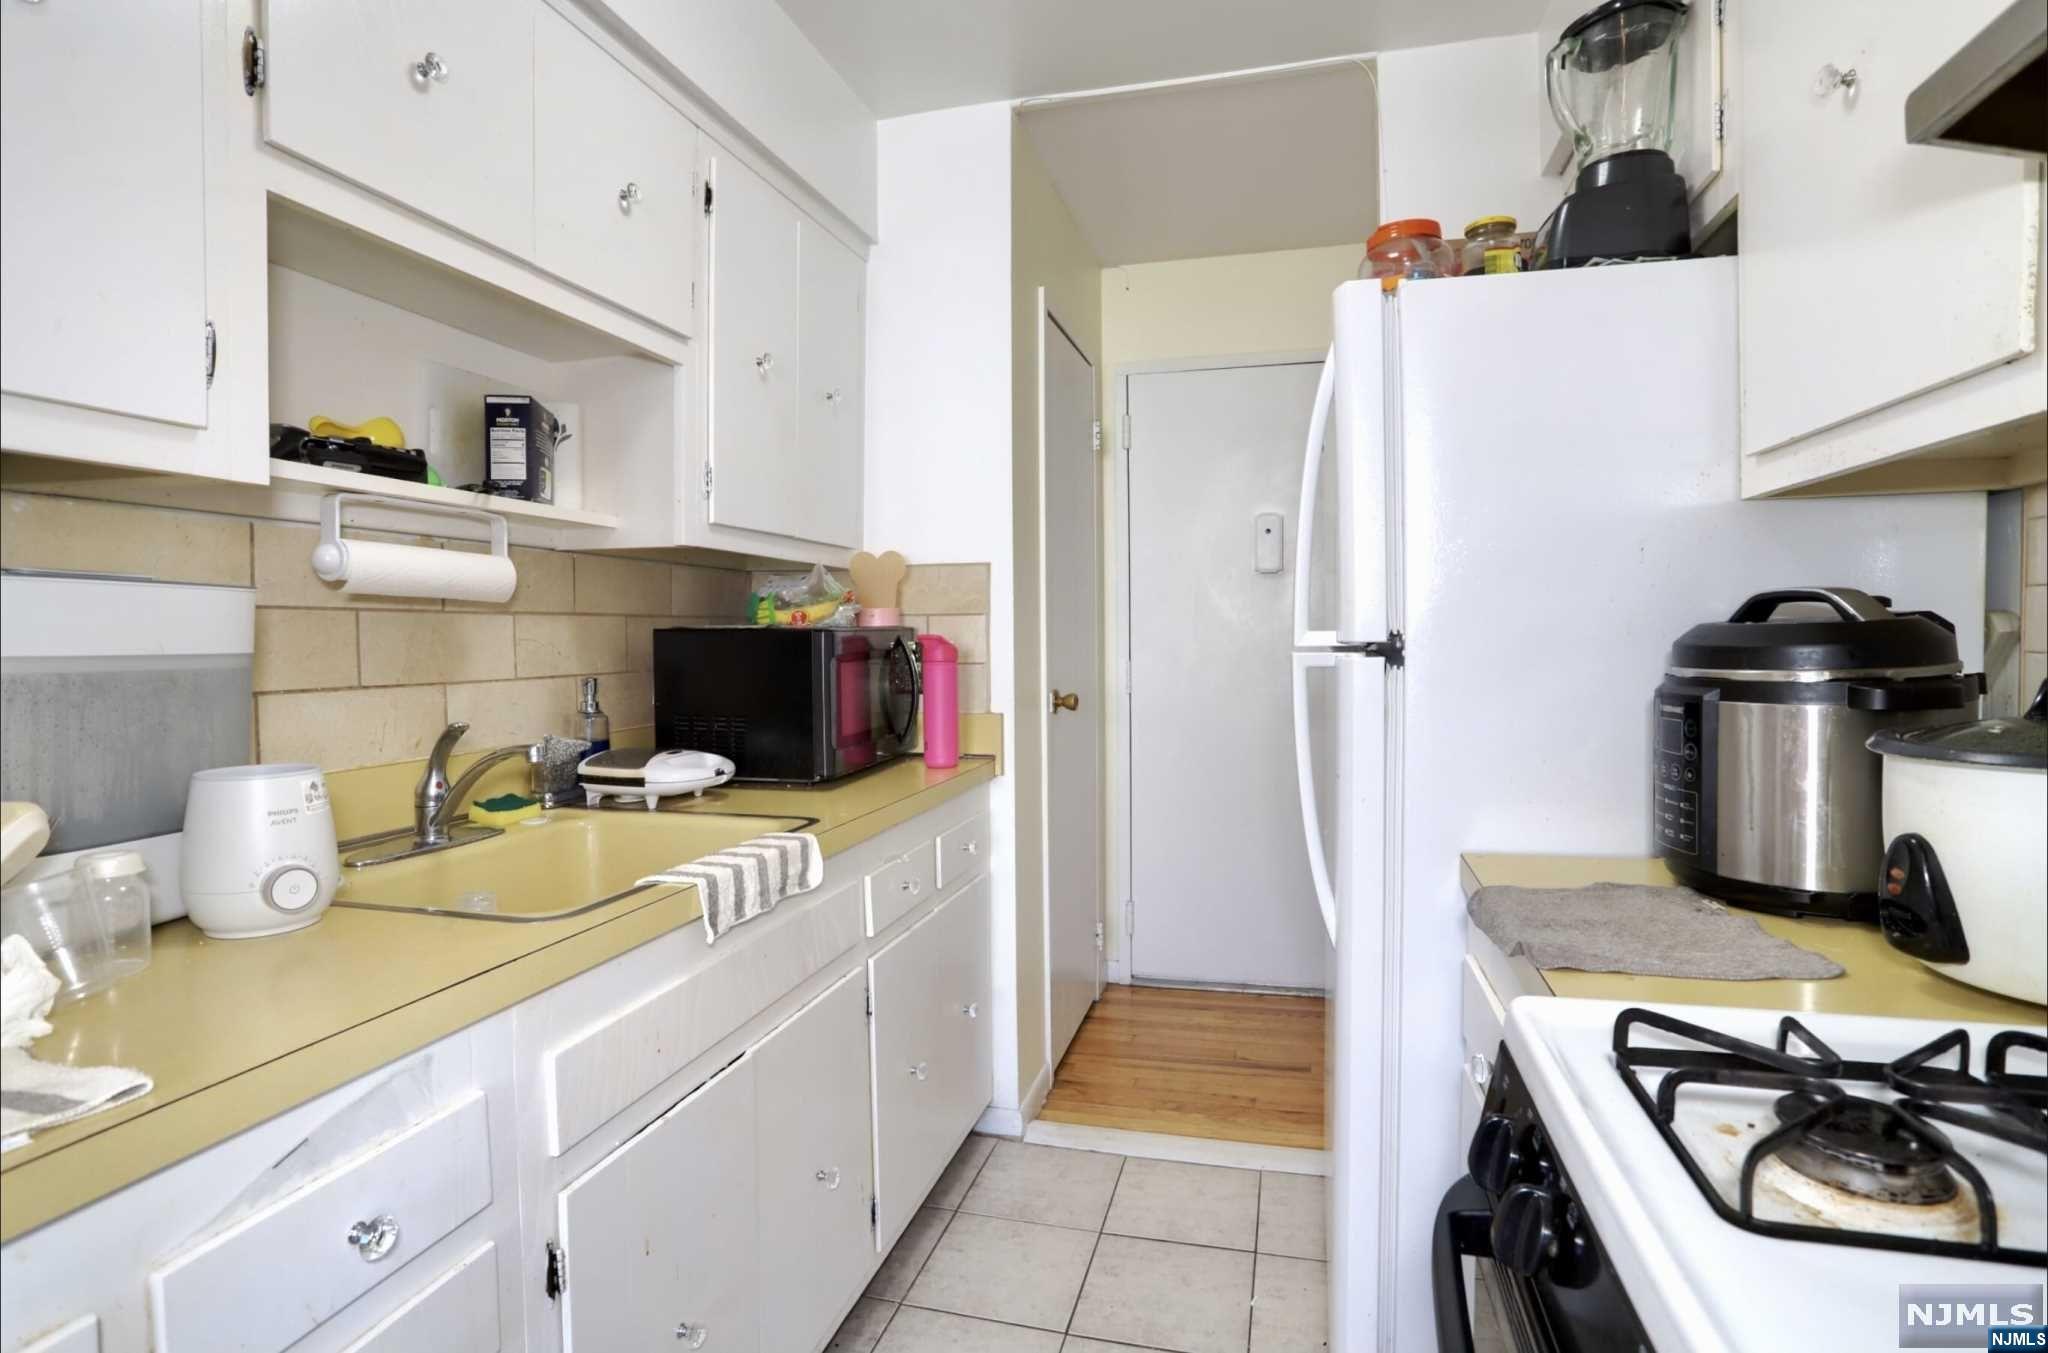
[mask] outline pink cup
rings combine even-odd
[[[957,648],[941,636],[927,634],[918,636],[922,673],[924,760],[929,768],[948,768],[957,764],[959,756],[959,714]]]
[[[858,626],[865,628],[896,627],[902,625],[902,611],[898,608],[873,608],[863,607],[858,610],[856,619]]]

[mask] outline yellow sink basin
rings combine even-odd
[[[508,921],[535,921],[565,917],[603,905],[636,890],[636,880],[719,851],[763,833],[796,830],[811,824],[809,819],[731,814],[618,811],[559,810],[507,826],[502,835],[453,848],[344,872],[336,905]]]

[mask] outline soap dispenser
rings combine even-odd
[[[591,744],[585,757],[609,750],[611,746],[609,720],[598,702],[598,680],[595,676],[581,679],[581,693],[576,723],[576,736]]]

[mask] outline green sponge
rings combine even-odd
[[[475,825],[500,828],[540,814],[541,806],[536,799],[510,793],[471,803],[469,820]]]

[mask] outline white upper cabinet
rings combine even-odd
[[[535,25],[535,261],[553,273],[681,334],[692,332],[692,289],[700,212],[693,188],[696,128],[675,109],[557,12],[542,6]]]
[[[864,400],[864,259],[807,218],[801,228],[799,308],[798,469],[794,482],[800,490],[789,507],[801,519],[796,533],[808,539],[855,548],[861,545]]]
[[[266,0],[267,69],[264,92],[264,136],[270,143],[456,229],[524,257],[534,246],[534,6],[530,0],[426,0],[338,3],[334,0]]]
[[[2036,293],[2042,202],[2039,170],[2016,158],[1906,143],[1902,109],[1909,91],[2006,6],[2007,0],[1962,0],[1936,5],[1867,4],[1857,0],[1745,4],[1737,22],[1743,90],[1739,297],[1742,450],[1756,456],[2027,355],[2037,343]],[[1871,442],[1836,457],[1843,464],[1914,449]],[[1976,432],[1963,423],[1927,429],[1922,444]]]
[[[206,228],[202,6],[198,0],[170,0],[124,8],[116,21],[98,5],[12,1],[0,9],[0,383],[7,394],[190,428],[208,423]],[[9,449],[62,453],[74,447],[44,445],[10,405],[2,433]],[[192,470],[172,453],[149,468]]]
[[[807,490],[793,479],[798,470],[799,310],[801,212],[763,179],[726,152],[718,151],[709,159],[712,208],[709,217],[710,283],[710,523],[783,536],[801,536],[806,516],[797,506]]]

